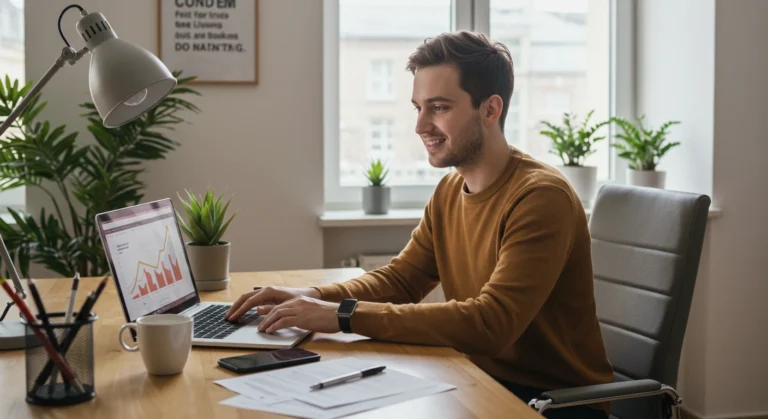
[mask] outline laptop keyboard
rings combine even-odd
[[[232,323],[224,319],[224,316],[231,306],[228,305],[212,305],[193,315],[193,320],[194,338],[213,339],[223,339],[254,319],[259,317],[255,310],[251,310],[242,316],[237,323]]]

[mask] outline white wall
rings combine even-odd
[[[640,0],[637,5],[636,72],[637,91],[636,108],[638,115],[646,114],[649,125],[657,129],[664,121],[677,120],[682,123],[670,128],[669,140],[682,142],[680,146],[673,149],[662,159],[659,169],[667,171],[667,188],[677,190],[693,191],[712,195],[712,139],[714,64],[714,0]]]
[[[684,144],[661,165],[668,171],[670,188],[711,194],[714,205],[723,209],[723,216],[710,222],[689,320],[678,385],[686,407],[702,418],[726,418],[768,413],[768,400],[764,393],[768,385],[768,328],[765,323],[768,317],[765,249],[768,249],[768,226],[762,219],[768,210],[768,179],[762,175],[768,145],[763,122],[768,111],[768,90],[763,69],[768,65],[768,51],[764,44],[768,36],[768,2],[761,0],[682,0],[676,1],[640,0],[638,4],[637,71],[637,107],[655,124],[668,119],[679,119],[684,123],[673,130]]]
[[[290,0],[261,0],[259,4],[259,86],[196,86],[203,96],[194,100],[203,112],[187,116],[191,124],[180,127],[171,137],[183,143],[166,161],[152,162],[144,179],[149,183],[145,200],[173,197],[185,187],[202,192],[207,186],[236,195],[231,206],[241,212],[224,238],[233,242],[232,271],[321,268],[323,237],[316,220],[323,208],[322,129],[322,3],[318,1]],[[63,43],[58,34],[56,24],[59,12],[71,2],[66,0],[26,1],[26,79],[38,79],[58,56]],[[120,37],[157,53],[157,0],[84,0],[79,2],[86,10],[103,12]],[[89,100],[87,76],[89,63],[80,61],[76,66],[63,68],[42,93],[50,104],[42,117],[81,132],[80,141],[90,141],[78,104]],[[65,17],[62,25],[73,46],[83,45],[74,28],[79,15],[72,9]],[[29,210],[36,211],[48,201],[33,191],[28,191]]]

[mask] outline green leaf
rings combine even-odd
[[[584,120],[579,122],[576,115],[568,113],[563,113],[562,125],[557,125],[547,121],[540,122],[549,129],[539,131],[540,134],[549,138],[552,144],[551,153],[560,157],[564,165],[569,166],[578,166],[582,165],[585,158],[597,151],[593,148],[595,143],[605,138],[605,136],[597,136],[595,135],[600,128],[608,124],[610,120],[600,122],[590,126],[589,122],[595,110],[591,110],[587,114]]]

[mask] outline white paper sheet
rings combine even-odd
[[[240,408],[310,419],[333,419],[399,403],[410,400],[436,394],[454,389],[454,386],[447,384],[433,384],[435,385],[411,392],[394,395],[328,409],[324,409],[298,400],[289,399],[272,403],[262,401],[267,400],[279,400],[275,395],[270,395],[265,392],[259,400],[244,395],[240,395],[224,400],[219,404]]]
[[[214,381],[215,383],[241,395],[220,402],[230,406],[306,418],[332,419],[454,389],[452,385],[434,382],[388,369],[384,373],[320,390],[311,391],[308,386],[317,381],[351,371],[371,367],[374,363],[353,358],[343,358],[335,360],[308,364],[282,370]],[[330,393],[334,389],[344,389]]]
[[[318,390],[312,390],[310,386],[319,381],[352,372],[375,366],[375,362],[348,357],[329,361],[313,363],[255,375],[250,379],[244,381],[245,385],[280,396],[296,399],[324,408],[331,408],[417,390],[431,386],[433,382],[388,369],[381,373],[368,377]]]

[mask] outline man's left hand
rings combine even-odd
[[[302,296],[274,306],[263,306],[258,308],[257,312],[265,316],[258,328],[259,332],[273,333],[284,328],[295,327],[311,331],[327,333],[335,333],[340,331],[337,317],[338,303],[328,302],[304,296]]]

